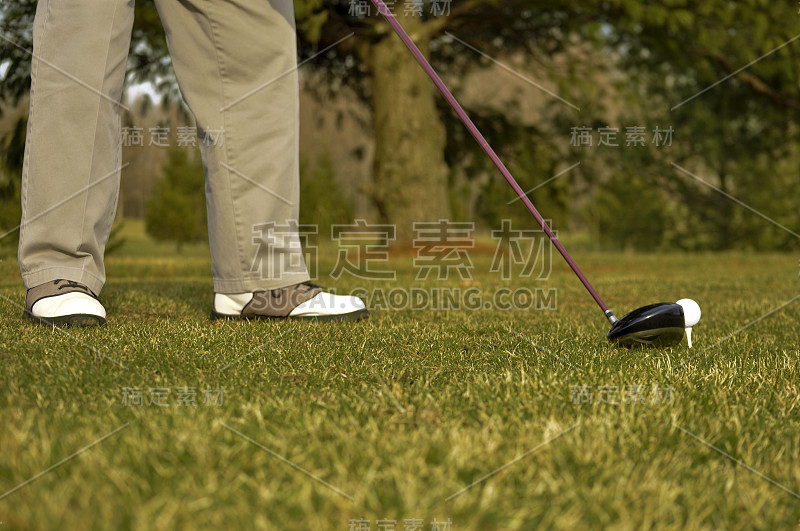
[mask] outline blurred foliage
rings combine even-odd
[[[626,247],[634,237],[636,248],[676,248],[694,250],[739,248],[762,249],[797,249],[796,237],[777,223],[797,232],[800,221],[795,199],[800,193],[800,167],[798,161],[800,102],[800,66],[796,60],[798,15],[796,5],[758,1],[697,3],[680,0],[643,5],[639,2],[620,0],[607,3],[616,14],[595,29],[626,75],[617,88],[626,98],[619,125],[656,125],[675,129],[674,145],[665,149],[620,149],[605,153],[598,163],[616,169],[611,180],[599,183],[594,192],[598,203],[588,210],[598,238]],[[640,236],[628,234],[636,226]],[[631,205],[631,195],[641,198]]]
[[[118,216],[113,225],[104,252],[104,256],[107,257],[115,254],[123,248],[128,242],[127,238],[124,236],[126,223],[124,219]]]
[[[413,31],[414,40],[423,45],[430,43],[432,64],[441,72],[462,74],[480,64],[488,66],[489,60],[479,61],[479,57],[449,36],[448,32],[465,39],[491,57],[502,57],[517,52],[524,53],[529,61],[540,62],[568,48],[572,34],[583,31],[584,26],[597,15],[591,1],[585,6],[570,5],[554,0],[471,0],[451,3],[446,15],[432,14],[433,2],[426,0],[417,2],[422,8],[421,25]],[[396,39],[389,25],[379,16],[376,8],[369,2],[369,16],[355,16],[351,0],[294,0],[301,56],[308,57],[339,41],[352,32],[354,36],[343,41],[333,49],[317,57],[308,66],[326,71],[330,81],[326,86],[316,87],[321,92],[337,91],[344,86],[350,87],[366,101],[372,97],[370,80],[373,73],[372,48],[383,39]],[[399,16],[405,12],[404,1],[393,2],[391,10]]]
[[[15,105],[23,95],[27,94],[30,87],[30,65],[31,61],[30,52],[32,48],[32,32],[33,20],[37,4],[37,0],[15,0],[0,3],[0,74],[0,101]]]
[[[10,132],[0,138],[0,235],[4,235],[0,241],[0,248],[7,250],[16,248],[19,240],[19,230],[12,230],[20,224],[21,216],[21,180],[27,124],[27,118],[24,114],[14,120]]]
[[[671,221],[665,196],[652,181],[639,175],[632,176],[616,174],[598,191],[596,199],[588,207],[589,213],[596,222],[594,230],[601,244],[605,247],[617,249],[653,251],[662,247]]]
[[[332,225],[353,223],[354,209],[351,201],[345,197],[337,183],[336,170],[332,159],[329,153],[324,152],[317,160],[315,165],[311,166],[306,160],[301,159],[300,170],[300,224],[305,225],[316,225],[318,229],[318,236],[324,239],[330,239]]]
[[[574,178],[557,180],[536,192],[535,202],[556,225],[591,227],[597,239],[612,247],[704,249],[749,248],[796,249],[796,237],[776,224],[798,232],[800,217],[795,198],[800,194],[800,127],[800,64],[797,60],[797,5],[756,0],[700,3],[683,0],[663,0],[644,3],[634,0],[591,0],[577,4],[552,1],[514,0],[469,0],[454,4],[448,17],[431,17],[427,12],[413,37],[429,45],[432,62],[458,93],[465,74],[493,63],[451,38],[449,32],[498,60],[519,59],[546,67],[561,93],[579,104],[582,113],[555,112],[544,116],[557,132],[579,125],[624,127],[634,125],[673,127],[676,137],[670,149],[616,149],[590,153],[560,148],[562,140],[548,137],[547,128],[520,124],[511,108],[506,112],[483,106],[467,109],[527,190],[580,159]],[[296,0],[294,4],[297,18],[300,56],[307,59],[351,33],[355,33],[305,66],[325,73],[327,81],[312,88],[323,98],[334,94],[349,86],[365,101],[393,97],[389,94],[373,94],[371,49],[394,35],[373,9],[370,17],[352,17],[350,0]],[[512,196],[446,106],[439,104],[440,116],[448,130],[447,146],[441,146],[452,170],[449,195],[456,217],[471,211],[470,186],[480,182],[481,195],[472,212],[491,226],[500,217],[527,216],[518,201],[506,209]],[[35,0],[20,0],[0,5],[1,99],[12,102],[28,90],[31,32]],[[155,80],[167,104],[179,97],[167,52],[163,30],[151,0],[136,2],[136,20],[131,48],[129,81]],[[591,91],[601,73],[594,54],[600,54],[618,70],[613,102]],[[553,56],[583,47],[591,52],[557,69],[547,62]],[[620,107],[613,124],[607,124],[609,107]],[[720,191],[735,197],[760,215],[724,196]],[[4,196],[15,193],[6,183]]]
[[[536,205],[546,206],[546,211],[540,212],[556,227],[565,227],[569,216],[570,198],[569,179],[556,179],[547,184],[541,184],[563,170],[555,139],[536,127],[515,121],[512,113],[505,114],[488,108],[472,109],[473,121],[485,136],[490,139],[496,151],[525,192],[533,190],[528,196]],[[462,175],[469,182],[476,182],[480,193],[473,212],[486,227],[498,229],[504,219],[512,220],[512,226],[520,229],[535,226],[529,213],[480,146],[453,113],[448,114],[443,112],[448,138],[446,157],[448,164],[453,170],[453,176]],[[468,197],[458,196],[457,188],[453,193],[455,202],[464,203],[469,201]],[[454,208],[455,212],[466,211],[463,204]],[[449,108],[443,100],[439,106]]]
[[[207,241],[208,237],[207,226],[207,215],[204,191],[204,174],[199,152],[195,151],[193,157],[188,149],[180,147],[170,148],[168,159],[163,168],[164,177],[156,183],[153,194],[146,207],[145,224],[147,233],[159,241],[170,241],[176,243],[176,250],[180,252],[184,244]]]

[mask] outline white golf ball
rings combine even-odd
[[[699,305],[693,300],[688,298],[677,301],[677,304],[683,308],[685,320],[685,326],[688,328],[695,326],[699,321],[701,317],[701,311]]]

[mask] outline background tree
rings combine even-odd
[[[796,237],[737,204],[718,191],[697,181],[698,177],[798,233],[800,219],[794,198],[800,193],[798,158],[800,105],[800,65],[794,56],[799,45],[796,5],[753,1],[707,3],[700,5],[683,0],[644,5],[639,2],[617,0],[606,4],[609,14],[597,29],[627,75],[628,91],[636,97],[626,108],[627,121],[674,127],[676,139],[672,148],[638,160],[622,160],[623,175],[637,175],[663,203],[657,208],[643,208],[640,201],[628,205],[628,218],[638,212],[642,234],[667,223],[660,244],[690,249],[763,248],[796,248]],[[618,181],[603,193],[625,194],[625,183]],[[658,209],[661,219],[650,216]],[[675,163],[695,176],[674,167]]]
[[[335,169],[330,156],[327,152],[323,152],[315,168],[311,169],[305,159],[301,158],[300,171],[300,225],[315,225],[318,231],[315,237],[330,238],[331,226],[335,224],[348,224],[353,222],[354,215],[352,202],[346,197],[336,185],[335,176]]]
[[[337,45],[335,53],[326,54],[311,63],[312,68],[324,70],[331,80],[330,87],[348,86],[372,105],[372,132],[375,142],[373,185],[368,191],[383,219],[398,224],[398,240],[409,239],[412,222],[449,217],[453,210],[448,185],[450,172],[445,157],[447,142],[443,121],[450,118],[437,109],[438,93],[426,75],[388,25],[372,7],[366,17],[356,9],[359,2],[327,0],[302,0],[295,3],[304,55],[337,42],[353,32],[352,36]],[[435,49],[434,64],[440,71],[456,76],[479,64],[476,53],[448,36],[449,31],[468,39],[470,44],[495,57],[507,57],[516,53],[525,53],[530,61],[539,60],[564,50],[572,33],[591,15],[591,11],[565,6],[564,2],[471,0],[452,4],[445,13],[434,12],[451,3],[402,0],[393,3],[393,12],[428,58]],[[464,150],[473,150],[471,138],[459,137],[470,143]],[[459,158],[451,151],[450,160]]]
[[[800,66],[793,56],[798,45],[796,5],[755,0],[698,4],[682,0],[643,3],[632,0],[591,0],[576,6],[554,1],[512,0],[465,0],[453,3],[448,16],[432,16],[430,2],[399,1],[394,4],[395,13],[459,95],[467,89],[463,82],[475,68],[492,64],[450,36],[454,35],[492,57],[518,65],[544,63],[559,87],[559,93],[582,108],[579,115],[568,109],[542,114],[543,123],[534,128],[516,119],[514,110],[474,104],[468,109],[488,132],[493,145],[504,149],[526,190],[548,176],[546,171],[573,164],[575,152],[560,148],[545,122],[564,132],[576,125],[605,126],[613,115],[619,126],[638,124],[674,126],[676,139],[672,150],[640,156],[618,150],[601,156],[581,154],[578,191],[557,180],[555,190],[542,189],[543,201],[557,205],[554,217],[563,216],[575,226],[584,212],[587,225],[613,231],[612,226],[597,217],[601,209],[575,207],[612,198],[631,175],[643,194],[651,185],[659,191],[651,199],[670,206],[650,211],[632,206],[630,200],[606,202],[608,208],[625,208],[626,227],[638,227],[639,236],[618,234],[623,245],[654,241],[645,237],[653,227],[635,221],[659,219],[659,245],[696,249],[754,246],[788,248],[795,244],[793,235],[776,228],[670,165],[675,163],[797,231],[800,215],[790,199],[797,196],[800,92],[797,82]],[[349,88],[372,107],[371,131],[376,143],[372,186],[367,190],[384,220],[393,221],[408,231],[411,222],[461,212],[464,179],[479,179],[490,170],[477,156],[472,138],[456,135],[451,111],[442,105],[428,79],[373,8],[370,16],[360,16],[351,0],[296,0],[301,58],[315,58],[303,68],[313,68],[326,79],[317,89],[323,95],[339,95]],[[36,2],[23,0],[0,6],[2,38],[0,45],[1,98],[18,97],[27,91],[31,23]],[[129,80],[156,80],[161,92],[177,95],[162,31],[151,0],[137,1]],[[589,89],[614,71],[594,75],[590,68],[600,56],[618,71],[620,81],[611,97],[602,98]],[[498,203],[481,214],[490,219],[503,214],[502,193],[493,183],[480,181],[486,197]],[[570,58],[559,67],[549,68],[559,54]],[[535,141],[538,148],[525,150],[525,142]],[[337,43],[318,58],[316,52]],[[499,130],[513,138],[495,136]]]
[[[21,179],[27,123],[27,118],[23,115],[14,120],[10,133],[0,139],[0,237],[0,248],[5,250],[16,249],[19,239],[19,230],[14,229],[20,224],[21,214]]]
[[[30,51],[32,47],[32,32],[33,20],[37,4],[37,0],[21,0],[0,3],[0,82],[0,102],[15,104],[30,90]]]
[[[153,194],[146,207],[145,225],[147,233],[157,240],[174,242],[179,253],[182,249],[183,244],[207,241],[207,214],[205,201],[203,171],[198,150],[193,153],[182,147],[175,147],[170,149],[167,163],[164,167],[164,177],[156,184]]]

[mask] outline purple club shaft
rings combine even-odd
[[[372,0],[380,12],[407,46],[422,67],[460,118],[464,124],[486,153],[522,201],[562,256],[610,320],[617,320],[583,273],[547,224],[541,215],[526,195],[516,180],[489,144],[416,45],[382,0]]]

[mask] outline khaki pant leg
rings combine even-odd
[[[39,0],[34,26],[34,50],[28,131],[22,179],[22,221],[19,249],[19,261],[24,283],[28,288],[60,278],[81,282],[99,294],[105,280],[103,255],[116,211],[121,167],[120,110],[118,103],[121,97],[133,20],[133,0]]]
[[[214,287],[218,293],[236,293],[281,287],[309,280],[296,228],[299,198],[298,141],[298,79],[296,69],[296,39],[292,0],[157,0],[157,6],[166,31],[170,53],[183,97],[196,118],[206,176],[206,189]],[[207,132],[215,142],[203,143]]]

